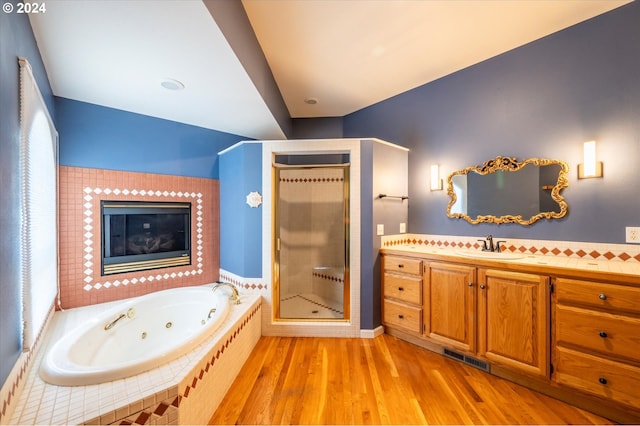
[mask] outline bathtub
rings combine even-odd
[[[141,373],[169,362],[192,350],[212,335],[226,317],[230,309],[229,289],[221,288],[215,292],[209,287],[199,286],[170,289],[127,300],[80,325],[57,341],[46,354],[40,366],[40,377],[48,383],[61,386],[89,385],[112,381]]]

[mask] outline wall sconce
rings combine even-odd
[[[578,164],[578,178],[580,179],[602,177],[603,175],[603,163],[600,161],[596,161],[596,141],[589,141],[584,143],[583,154],[583,164]]]
[[[439,166],[438,164],[434,164],[430,166],[430,189],[431,191],[435,191],[442,190],[443,188],[443,182],[441,178],[440,177]]]

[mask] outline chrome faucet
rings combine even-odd
[[[237,289],[233,284],[225,282],[217,282],[215,286],[211,289],[214,293],[218,288],[225,286],[231,288],[232,294],[230,298],[230,300],[232,300],[234,304],[239,304],[241,303],[238,290]]]

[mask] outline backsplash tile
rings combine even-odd
[[[525,254],[566,257],[580,259],[586,259],[604,261],[640,262],[640,245],[579,242],[544,240],[530,240],[503,238],[507,241],[504,246],[507,251]],[[481,249],[480,238],[476,237],[418,234],[385,235],[381,239],[381,248],[389,248],[399,245],[420,245],[449,248],[472,249]],[[503,239],[494,237],[494,241]]]
[[[59,166],[60,230],[60,305],[64,309],[123,299],[170,288],[210,283],[218,279],[219,263],[219,181],[211,179]],[[100,205],[101,200],[151,201],[188,201],[192,203],[192,243],[195,250],[192,265],[112,275],[103,278],[100,273],[101,228]]]

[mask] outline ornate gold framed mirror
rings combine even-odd
[[[515,157],[497,157],[487,161],[481,166],[472,166],[452,173],[447,177],[449,201],[446,215],[451,218],[462,218],[473,224],[484,223],[517,223],[523,225],[529,225],[541,219],[556,219],[564,217],[568,211],[568,205],[560,192],[568,186],[567,174],[569,169],[565,161],[533,158],[518,162]]]

